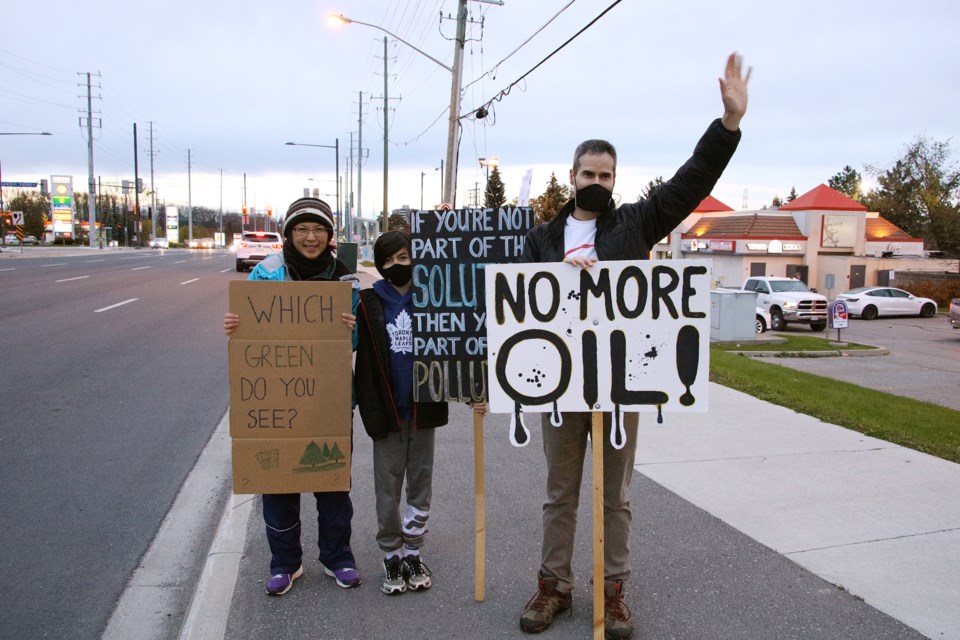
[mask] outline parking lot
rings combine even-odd
[[[802,371],[846,381],[862,386],[960,410],[960,331],[952,329],[946,316],[942,313],[930,318],[905,317],[899,318],[883,318],[870,321],[851,319],[849,328],[839,331],[843,341],[880,346],[889,349],[889,355],[870,357],[790,358],[772,358],[767,361]],[[805,335],[812,333],[806,326],[789,325],[786,333]],[[837,329],[826,332],[830,339],[837,339]]]

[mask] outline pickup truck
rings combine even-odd
[[[785,329],[788,323],[799,323],[808,324],[813,331],[822,331],[827,327],[828,309],[828,302],[826,297],[812,291],[800,280],[782,277],[751,277],[744,282],[742,290],[757,292],[757,307],[766,311],[770,316],[770,329],[777,331]]]
[[[960,330],[960,298],[953,298],[950,303],[948,317],[952,327],[956,329]]]

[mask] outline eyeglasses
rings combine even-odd
[[[299,237],[308,237],[312,235],[316,237],[320,237],[328,233],[328,230],[324,227],[304,228],[306,227],[295,227],[292,232]]]

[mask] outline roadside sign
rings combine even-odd
[[[828,305],[828,322],[830,328],[840,329],[848,327],[848,310],[846,304],[841,300],[835,300]]]
[[[37,182],[13,182],[3,181],[5,182],[0,182],[0,186],[5,187],[37,188],[38,184]]]
[[[17,225],[24,225],[24,215],[22,211],[12,211],[12,224]]]

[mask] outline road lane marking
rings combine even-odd
[[[4,269],[0,269],[0,271],[12,271],[16,269],[14,268],[8,268]]]
[[[151,268],[150,266],[143,266],[141,267],[133,268],[130,270],[139,270]]]
[[[52,264],[46,264],[40,266],[42,267],[63,266],[64,266],[68,264],[69,263],[54,263]]]
[[[98,259],[96,260],[90,260],[84,261],[87,263],[104,262],[107,260],[103,259]]]
[[[174,264],[180,264],[188,262],[186,260],[182,260],[182,261],[175,262]]]
[[[232,268],[226,268],[228,269],[221,270],[220,273],[224,273],[232,271]]]
[[[195,278],[190,280],[182,282],[179,284],[183,285],[198,281],[199,279],[200,278]]]
[[[127,304],[138,300],[137,298],[133,298],[119,303],[102,308],[94,311],[96,313],[107,311]]]
[[[54,282],[58,283],[67,282],[82,279],[88,278],[91,276],[87,275],[84,275],[86,276],[82,276],[64,279],[57,280]]]

